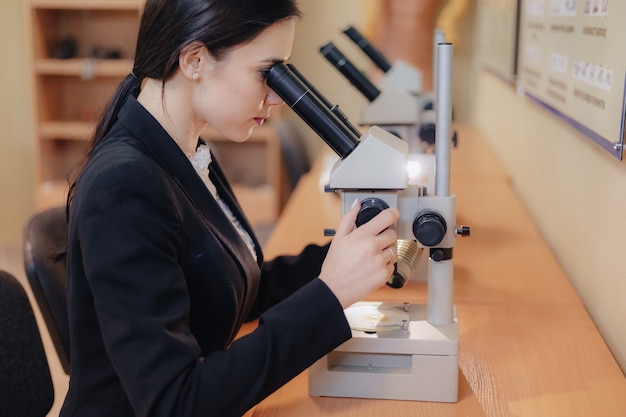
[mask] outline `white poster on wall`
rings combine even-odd
[[[616,157],[621,159],[624,134],[624,113],[626,69],[626,0],[523,0],[520,9],[520,41],[518,55],[518,86],[523,93],[583,133]]]

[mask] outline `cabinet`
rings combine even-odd
[[[145,0],[25,0],[26,30],[30,47],[30,70],[32,74],[34,150],[35,156],[35,193],[36,209],[54,205],[64,204],[68,187],[68,177],[81,161],[95,126],[97,116],[104,107],[119,83],[132,69],[132,59],[141,12]]]

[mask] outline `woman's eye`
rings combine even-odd
[[[263,79],[266,79],[269,74],[271,67],[266,68],[262,69],[259,71]]]

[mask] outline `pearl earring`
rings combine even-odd
[[[192,78],[192,79],[197,80],[199,78],[199,74],[197,73],[193,73]]]

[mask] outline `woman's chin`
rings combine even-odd
[[[258,125],[247,128],[249,129],[234,130],[227,132],[220,132],[224,137],[234,142],[243,142],[247,140],[251,135],[254,129]]]

